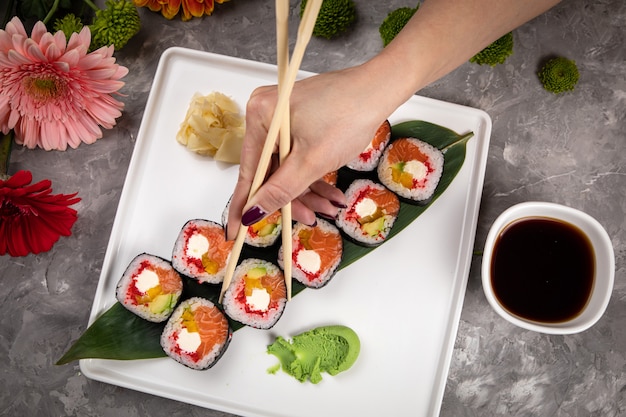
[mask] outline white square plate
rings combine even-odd
[[[206,371],[193,371],[168,358],[128,361],[91,359],[79,361],[82,372],[89,378],[209,408],[245,416],[281,417],[360,416],[436,416],[439,412],[469,273],[492,121],[483,111],[440,101],[414,96],[389,118],[392,125],[405,120],[426,120],[462,133],[473,131],[476,135],[468,142],[465,163],[451,185],[433,205],[396,237],[338,273],[327,286],[319,290],[306,290],[294,297],[276,326],[268,331],[245,328],[235,332],[228,350],[214,367]],[[194,93],[219,91],[233,98],[243,110],[250,94],[258,86],[276,83],[276,68],[271,65],[181,48],[171,48],[162,54],[144,114],[110,238],[90,318],[90,324],[115,302],[115,286],[132,257],[145,251],[169,259],[175,239],[184,223],[193,217],[218,221],[235,185],[238,167],[218,163],[210,158],[194,155],[174,139]],[[326,324],[343,324],[355,329],[361,340],[361,354],[352,369],[334,377],[324,374],[321,384],[300,383],[282,372],[272,375],[266,371],[278,361],[265,350],[277,335],[289,338],[303,331]],[[302,71],[300,78],[313,75]]]

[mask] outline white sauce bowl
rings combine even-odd
[[[614,285],[615,263],[614,253],[611,241],[607,233],[600,223],[588,214],[566,206],[545,202],[525,202],[513,206],[506,210],[496,219],[491,227],[486,240],[481,267],[483,289],[487,299],[494,310],[504,319],[522,328],[548,334],[572,334],[584,331],[594,325],[603,315],[609,302]],[[529,217],[541,217],[554,219],[569,223],[577,227],[586,234],[591,243],[595,257],[595,274],[590,296],[586,305],[578,315],[566,321],[554,323],[548,323],[528,320],[513,314],[503,307],[494,294],[491,279],[491,267],[494,248],[498,238],[504,228],[512,222]]]

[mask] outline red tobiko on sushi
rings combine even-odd
[[[384,242],[389,234],[398,215],[400,208],[400,202],[396,195],[382,185],[366,179],[356,179],[348,188],[345,193],[348,200],[347,207],[339,210],[337,218],[337,226],[353,240],[359,244],[367,246],[375,246]]]
[[[200,370],[209,369],[219,360],[226,350],[232,337],[232,331],[227,318],[219,308],[209,300],[199,297],[192,297],[182,302],[173,313],[166,324],[160,339],[161,346],[167,355],[178,362],[190,368]]]
[[[305,286],[312,288],[320,288],[327,284],[337,270],[343,256],[343,241],[338,228],[331,223],[319,218],[315,226],[310,226],[299,222],[294,225],[292,231],[292,255],[293,277]],[[282,246],[278,253],[278,265],[284,268],[284,250]]]
[[[276,323],[283,313],[287,299],[287,292],[283,273],[279,267],[268,261],[253,258],[249,258],[242,261],[235,269],[232,280],[224,294],[223,305],[226,315],[242,324],[261,329],[269,329]]]
[[[356,158],[349,162],[346,166],[352,170],[365,172],[375,170],[383,151],[389,142],[391,137],[391,126],[389,121],[385,120],[379,127],[367,147]]]
[[[77,218],[77,211],[69,207],[81,200],[76,193],[67,195],[61,194],[52,194],[51,181],[46,179],[31,185],[32,175],[30,171],[19,171],[8,179],[0,181],[0,255],[25,256],[31,253],[36,254],[50,250],[60,237],[71,235],[71,229]]]

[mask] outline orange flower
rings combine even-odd
[[[182,5],[182,20],[187,21],[194,17],[201,17],[204,15],[211,15],[214,9],[215,2],[220,3],[220,4],[227,0],[133,0],[134,4],[139,7],[147,7],[152,11],[161,12],[164,17],[171,20],[178,14]]]

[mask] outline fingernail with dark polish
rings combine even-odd
[[[312,227],[316,227],[317,225],[317,220],[313,220],[315,221],[310,225],[308,226]]]
[[[316,212],[316,215],[327,220],[331,221],[335,221],[336,219],[335,217],[328,215],[324,213]]]
[[[334,206],[338,208],[344,209],[347,208],[347,205],[334,201],[331,200],[330,203]]]
[[[264,218],[268,214],[258,206],[254,206],[248,210],[243,214],[242,219],[242,224],[245,226],[249,226],[259,221]]]

